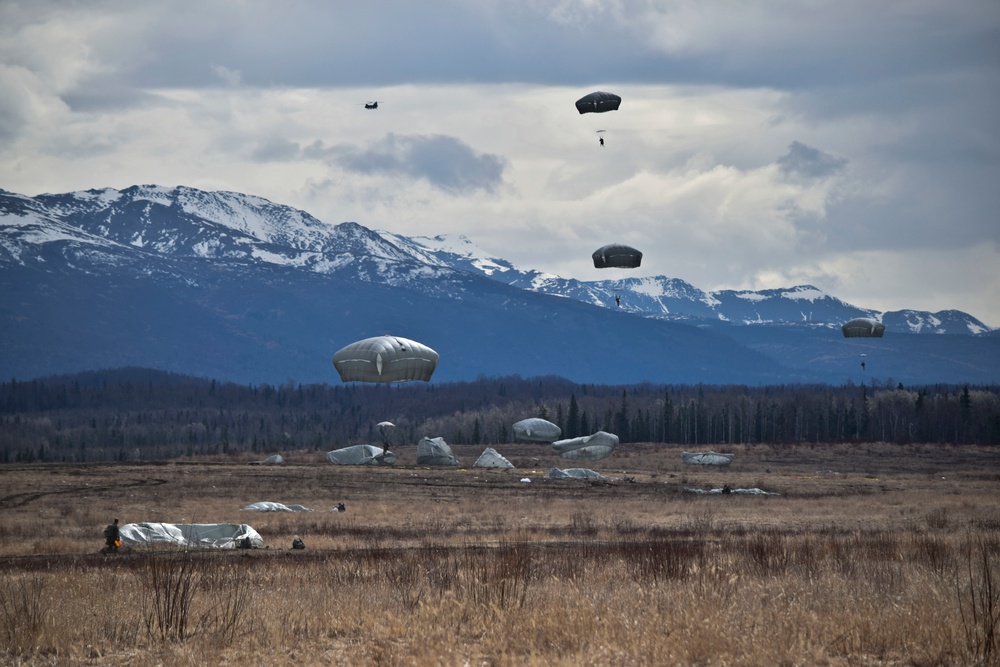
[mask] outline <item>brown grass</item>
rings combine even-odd
[[[231,458],[154,464],[4,466],[0,475],[0,664],[177,665],[221,664],[500,665],[998,665],[997,627],[1000,622],[1000,469],[997,452],[988,448],[935,446],[741,447],[729,470],[684,467],[677,448],[632,445],[591,466],[607,476],[605,483],[542,479],[550,467],[572,467],[544,446],[512,445],[498,449],[517,465],[517,470],[429,469],[411,466],[412,448],[399,448],[400,466],[375,469],[330,466],[318,452],[289,453],[284,467],[258,467]],[[269,547],[249,552],[143,550],[102,557],[101,528],[114,516],[126,521],[251,523]],[[698,496],[683,491],[725,484],[777,491],[780,497]],[[240,508],[263,499],[316,508],[309,514],[254,514]],[[482,447],[455,447],[460,460],[472,462]],[[289,550],[294,534],[303,536],[307,550]],[[340,501],[345,513],[329,512]]]

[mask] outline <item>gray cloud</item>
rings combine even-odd
[[[286,161],[297,159],[300,155],[300,149],[297,143],[278,137],[273,137],[260,142],[257,146],[251,153],[252,159],[259,162]]]
[[[326,149],[318,142],[304,149],[303,154],[308,157],[327,157],[346,170],[364,174],[402,175],[414,179],[425,179],[438,188],[450,194],[465,194],[477,191],[494,192],[502,182],[506,164],[503,158],[494,154],[478,153],[459,139],[443,135],[403,135],[389,134],[364,148],[340,145]]]
[[[796,175],[811,178],[821,178],[832,175],[845,167],[848,162],[847,158],[842,158],[831,155],[820,150],[797,141],[793,141],[789,147],[788,153],[776,160],[782,172],[788,175]]]

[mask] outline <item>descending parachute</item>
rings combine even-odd
[[[439,361],[439,354],[422,343],[399,337],[386,335],[366,339],[353,343],[341,349],[334,354],[333,363],[342,380],[346,382],[354,381],[375,382],[399,382],[413,380],[429,381]]]
[[[576,101],[576,108],[580,114],[591,113],[600,113],[618,110],[621,103],[621,97],[615,94],[601,91],[596,91],[585,96]]]
[[[514,433],[515,440],[550,443],[558,439],[561,435],[561,431],[560,427],[553,423],[541,418],[528,418],[515,423],[512,428]]]
[[[861,337],[873,337],[882,338],[885,331],[885,325],[879,321],[869,318],[855,318],[843,324],[841,328],[844,337],[848,338]]]
[[[620,244],[610,244],[597,249],[592,255],[595,268],[603,269],[606,268],[636,268],[640,266],[643,255],[641,251],[626,245]]]

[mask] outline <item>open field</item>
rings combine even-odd
[[[330,466],[320,451],[289,452],[284,466],[251,466],[249,457],[139,464],[9,465],[0,468],[0,664],[193,665],[240,661],[256,664],[568,665],[679,664],[720,665],[887,665],[998,664],[1000,609],[1000,449],[977,446],[846,444],[837,446],[735,447],[736,459],[728,470],[684,466],[678,447],[623,445],[607,460],[587,465],[607,476],[604,482],[542,479],[551,467],[575,467],[541,444],[496,447],[518,467],[510,471],[415,467],[415,446],[396,448],[399,464],[391,469]],[[248,552],[139,552],[101,556],[101,529],[115,516],[127,522],[250,523],[264,538],[267,548]],[[777,492],[777,497],[694,495],[684,490],[723,485]],[[263,500],[311,506],[313,513],[250,513],[240,508]],[[484,447],[455,446],[457,458],[471,466]],[[289,550],[295,534],[306,541],[306,551]],[[328,511],[343,501],[346,513]]]

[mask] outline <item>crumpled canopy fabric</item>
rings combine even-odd
[[[591,435],[557,441],[551,444],[560,457],[567,459],[588,460],[598,461],[607,458],[613,451],[619,441],[618,436],[603,431],[599,431]]]
[[[394,453],[379,447],[367,444],[362,444],[331,451],[326,454],[330,463],[337,465],[392,465],[397,461]]]
[[[458,466],[459,464],[450,447],[443,438],[439,437],[432,438],[424,437],[418,442],[416,464],[418,465],[437,466]]]
[[[682,452],[682,459],[685,464],[698,465],[705,465],[726,466],[730,464],[734,458],[735,454],[717,453],[713,451],[696,453]]]
[[[563,469],[553,468],[546,474],[546,478],[553,479],[564,479],[568,478],[583,479],[605,479],[605,477],[599,473],[590,469],[584,468],[573,468]]]
[[[473,467],[488,468],[499,468],[508,469],[516,467],[510,461],[497,452],[494,448],[490,447],[485,450],[473,465]]]
[[[159,523],[130,523],[120,527],[120,538],[124,546],[156,545],[174,545],[180,547],[199,547],[229,549],[235,548],[244,540],[249,538],[251,547],[263,549],[264,543],[263,538],[248,524],[181,524]]]
[[[311,512],[315,510],[297,504],[287,505],[281,503],[266,501],[259,501],[242,508],[243,511],[273,512]]]

